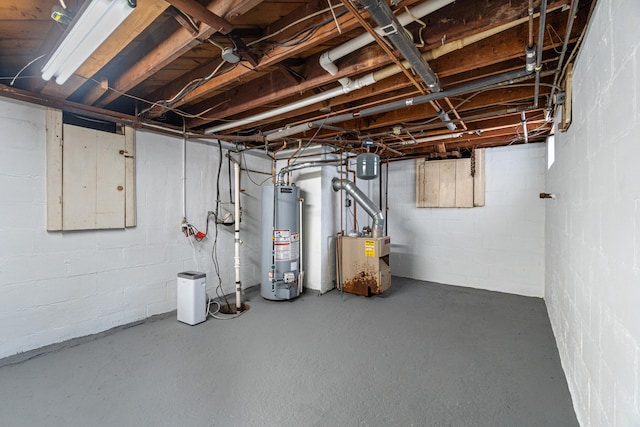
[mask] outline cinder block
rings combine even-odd
[[[185,239],[185,238],[180,229],[179,215],[175,217],[177,220],[175,224],[160,226],[150,226],[146,231],[146,243],[151,245],[165,243],[178,243]]]
[[[183,271],[183,263],[179,261],[175,262],[169,262],[157,265],[143,267],[144,277],[143,284],[152,284],[158,282],[167,282],[173,280],[177,277],[177,273]]]
[[[614,426],[636,426],[640,424],[640,413],[635,406],[633,395],[626,394],[623,390],[619,390],[616,386]]]
[[[126,307],[146,307],[150,304],[154,303],[167,301],[167,286],[165,282],[160,283],[156,283],[149,285],[125,288],[124,293],[124,302]]]
[[[115,249],[106,249],[77,252],[68,253],[67,257],[68,269],[68,276],[80,275],[117,269],[123,267],[123,262],[122,249],[117,248]]]
[[[7,258],[7,259],[30,255],[34,252],[34,232],[31,230],[0,229],[0,250],[0,259]]]
[[[80,299],[84,299],[91,295],[95,295],[97,279],[95,273],[86,275],[45,280],[37,282],[33,289],[36,305],[41,306]]]
[[[151,316],[168,312],[176,309],[176,300],[171,301],[167,300],[165,301],[157,302],[147,305],[146,312],[146,318]]]
[[[633,54],[637,51],[640,46],[640,42],[637,36],[638,34],[637,30],[633,31],[637,26],[636,18],[640,15],[640,3],[633,0],[620,0],[611,2],[611,21],[616,23],[616,27],[620,29],[612,31],[612,42],[613,60],[615,64],[621,64],[633,59]]]
[[[2,272],[0,276],[0,288],[2,285],[38,281],[53,278],[66,277],[66,259],[64,254],[49,254],[38,256],[37,260],[31,257],[21,257],[13,259],[9,262],[7,259],[0,268]]]
[[[97,247],[101,249],[116,248],[128,247],[145,243],[146,239],[146,229],[143,227],[137,226],[132,228],[108,230],[99,230],[95,232],[97,237]]]
[[[34,178],[27,176],[11,176],[0,172],[0,201],[7,202],[32,202],[35,197],[35,191]]]
[[[167,259],[167,244],[158,244],[154,245],[138,245],[124,248],[123,251],[124,267],[129,267],[159,264],[163,263]]]
[[[44,124],[41,130],[35,126],[29,126],[21,121],[15,122],[6,120],[1,122],[3,123],[3,132],[7,135],[15,136],[15,139],[6,139],[0,148],[0,169],[5,175],[27,177],[31,176],[44,175],[45,171],[44,152],[39,150],[44,140],[43,130]]]
[[[631,400],[635,408],[635,394],[638,388],[637,380],[638,370],[638,362],[636,358],[638,351],[638,345],[634,338],[625,330],[619,326],[613,333],[613,339],[612,341],[613,347],[609,353],[610,364],[615,378],[616,390],[616,395],[624,394],[631,396]]]
[[[36,295],[34,283],[20,283],[22,284],[3,286],[0,290],[0,315],[26,311],[35,307]]]
[[[35,253],[52,253],[95,250],[97,244],[97,233],[93,231],[67,232],[55,231],[57,232],[49,232],[43,227],[33,231],[37,245],[35,249]]]
[[[127,284],[136,283],[136,278],[144,276],[144,272],[142,267],[122,269],[100,272],[96,273],[96,289],[97,295],[109,294],[117,292],[122,293]]]
[[[44,212],[44,208],[36,207],[33,203],[25,202],[6,202],[0,199],[0,229],[4,230],[11,229],[32,229],[35,224],[39,224],[40,214]]]

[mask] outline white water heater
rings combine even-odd
[[[300,238],[300,209],[301,204],[299,188],[294,185],[276,185],[272,186],[264,186],[262,192],[262,257],[261,280],[261,296],[266,299],[273,300],[288,300],[298,297],[301,291]]]

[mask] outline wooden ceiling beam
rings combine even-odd
[[[122,93],[126,92],[133,88],[200,43],[217,32],[217,28],[202,24],[199,33],[195,38],[186,29],[181,28],[172,34],[154,48],[128,69],[123,72],[120,77],[112,83],[114,89],[98,102],[98,106],[105,106],[120,97]],[[229,0],[225,1],[211,1],[207,9],[216,15],[228,18],[227,13],[235,13],[234,17],[239,16],[237,10],[241,10],[245,6],[253,3],[248,0]]]
[[[218,33],[226,34],[230,33],[235,27],[231,24],[194,0],[165,0],[169,3],[184,13],[207,25]]]

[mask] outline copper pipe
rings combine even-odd
[[[287,143],[288,142],[284,141],[283,146],[273,152],[272,163],[272,181],[275,185],[275,175],[276,161],[276,157],[277,153],[285,149],[287,145]]]
[[[301,150],[302,146],[302,140],[300,139],[297,141],[299,142],[298,147],[294,153],[287,159],[287,166],[289,166],[292,158]],[[289,184],[289,177],[287,177],[287,184]]]
[[[357,225],[357,205],[354,200],[353,203],[353,214],[354,220],[353,229],[358,232]],[[350,169],[347,165],[346,169],[347,173],[352,173],[353,175],[353,182],[355,186],[357,183],[356,175],[356,171],[352,169]]]

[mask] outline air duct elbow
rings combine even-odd
[[[344,180],[337,178],[333,178],[332,183],[332,189],[337,192],[342,189],[348,193],[355,201],[361,205],[366,212],[370,215],[373,220],[372,229],[372,237],[377,238],[383,236],[384,224],[385,220],[382,212],[353,182]]]

